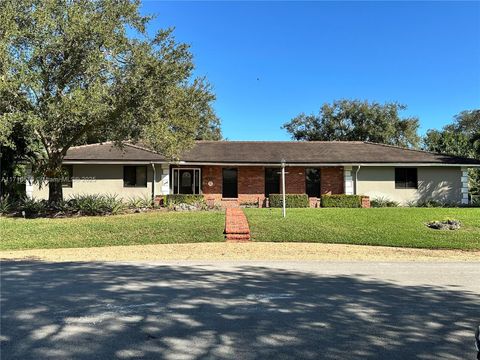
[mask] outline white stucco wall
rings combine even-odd
[[[96,165],[76,164],[73,167],[73,183],[71,188],[63,188],[63,195],[66,200],[72,195],[89,194],[114,194],[125,199],[136,197],[150,197],[152,193],[152,186],[153,170],[150,164],[147,165],[147,187],[123,187],[123,165],[110,165],[100,164]],[[156,172],[155,195],[163,194],[165,180],[168,186],[168,175],[166,180],[161,165],[155,165]],[[34,184],[32,191],[33,198],[38,199],[48,199],[48,184],[44,184],[41,188],[38,184]],[[168,173],[168,166],[166,172]]]
[[[418,167],[418,189],[395,189],[395,167],[369,167],[365,166],[360,168],[357,179],[357,194],[367,195],[372,198],[384,197],[404,205],[411,201],[419,201],[432,200],[451,203],[461,203],[462,199],[462,172],[460,167]],[[356,168],[351,172],[355,174]]]

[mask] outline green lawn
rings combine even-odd
[[[53,219],[26,219],[0,218],[0,250],[40,248],[56,248],[85,247],[163,243],[174,243],[224,241],[223,231],[224,227],[224,212],[198,212],[158,212],[100,217],[88,217]]]
[[[248,218],[254,241],[343,243],[411,247],[480,250],[480,209],[404,208],[384,208],[382,209],[287,209],[287,219],[281,218],[281,209],[245,209]],[[0,250],[39,248],[91,247],[98,246],[219,241],[224,241],[224,212],[204,212],[158,212],[100,217],[87,217],[56,219],[26,219],[0,218]],[[428,229],[424,224],[431,220],[441,220],[447,218],[459,219],[463,225],[462,229],[457,231],[442,231]]]
[[[245,209],[254,241],[339,243],[410,247],[476,250],[480,250],[480,208],[390,208],[368,209],[342,209],[327,208],[323,209],[287,209],[287,216],[284,220],[281,216],[281,209]],[[434,230],[427,228],[424,224],[431,220],[443,220],[447,218],[452,218],[460,220],[463,226],[460,230],[454,231]]]

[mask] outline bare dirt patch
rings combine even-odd
[[[480,251],[442,250],[417,249],[373,246],[332,244],[305,243],[212,243],[168,244],[124,246],[55,249],[44,249],[5,251],[0,251],[0,259],[34,259],[50,261],[127,261],[150,260],[290,260],[319,260],[342,261],[354,260],[383,261],[480,261]]]

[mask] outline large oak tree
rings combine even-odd
[[[403,105],[396,103],[381,103],[356,100],[337,100],[331,104],[325,103],[321,108],[318,114],[307,115],[303,113],[297,116],[283,126],[291,135],[293,139],[311,141],[319,140],[326,141],[367,141],[409,147],[417,147],[421,139],[418,135],[419,121],[414,117],[401,117],[399,113],[407,108]]]
[[[171,157],[192,145],[195,137],[219,137],[218,120],[210,106],[215,97],[205,79],[192,77],[194,66],[188,45],[176,42],[170,29],[160,31],[150,38],[145,31],[151,17],[142,16],[139,11],[139,1],[119,0],[2,0],[0,8],[0,141],[2,146],[9,146],[9,139],[16,124],[21,123],[27,133],[32,134],[43,148],[37,168],[50,178],[61,178],[63,158],[70,147],[94,139],[114,140],[120,146],[124,140],[141,141]],[[51,180],[49,184],[49,202],[56,202],[62,198],[61,182]]]
[[[441,130],[432,129],[428,131],[423,141],[425,149],[430,151],[466,157],[475,158],[480,160],[480,109],[463,111],[454,117],[454,122],[446,126]],[[469,172],[470,191],[475,194],[480,194],[480,169],[471,169]]]

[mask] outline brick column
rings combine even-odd
[[[344,190],[345,194],[349,195],[353,195],[354,193],[354,188],[352,174],[352,166],[345,166],[344,169]]]
[[[462,197],[461,202],[461,204],[467,205],[469,203],[468,198],[468,190],[469,192],[468,183],[468,168],[466,167],[461,167],[461,193]]]

